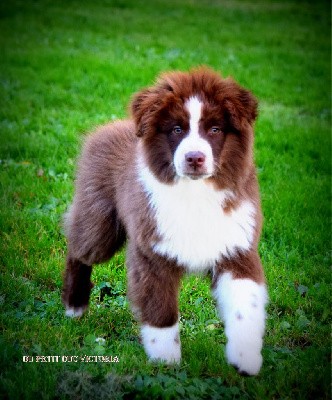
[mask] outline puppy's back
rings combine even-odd
[[[125,239],[124,229],[118,215],[117,204],[117,192],[119,188],[119,181],[124,181],[124,175],[135,158],[135,149],[137,140],[133,123],[129,121],[119,121],[114,123],[105,125],[100,127],[86,138],[78,165],[74,200],[69,210],[65,216],[64,223],[69,249],[72,256],[89,265],[109,259],[113,254],[123,243]]]
[[[96,131],[89,135],[85,141],[81,157],[79,161],[77,174],[76,187],[76,194],[79,195],[82,190],[85,196],[89,193],[96,195],[102,190],[108,194],[108,196],[113,197],[116,185],[116,181],[123,170],[127,168],[134,158],[134,150],[137,139],[135,131],[134,123],[128,120],[122,120],[99,127]]]

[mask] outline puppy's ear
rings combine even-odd
[[[248,90],[241,87],[235,82],[231,80],[227,80],[228,86],[228,95],[225,100],[224,104],[231,123],[237,130],[241,131],[245,127],[246,123],[253,125],[257,117],[258,113],[258,103],[256,99],[252,93]]]
[[[160,104],[160,97],[156,92],[155,88],[148,88],[144,89],[133,96],[130,108],[131,108],[131,113],[136,124],[137,129],[136,133],[138,137],[144,136],[147,132],[153,125],[153,121],[152,121],[154,114],[158,108]]]
[[[143,90],[135,94],[132,99],[130,107],[131,113],[136,124],[137,128],[136,134],[140,137],[144,135],[144,128],[142,125],[142,121],[144,113],[148,110],[149,104],[149,100],[148,102],[149,97],[151,94],[150,89],[143,89]]]

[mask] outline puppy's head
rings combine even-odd
[[[221,187],[228,187],[240,178],[252,161],[253,125],[257,115],[257,101],[249,91],[241,87],[231,79],[223,79],[215,72],[207,68],[198,68],[187,73],[179,72],[172,72],[162,75],[154,86],[143,90],[134,96],[131,106],[131,111],[137,127],[137,135],[141,138],[145,159],[150,169],[159,180],[165,183],[172,183],[179,179],[212,179]]]

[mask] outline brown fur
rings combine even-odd
[[[209,138],[218,167],[209,182],[216,190],[227,189],[234,191],[235,197],[225,203],[225,213],[237,208],[242,199],[250,199],[256,206],[256,231],[254,241],[249,252],[230,259],[224,258],[217,263],[213,283],[223,271],[231,271],[236,278],[250,278],[259,283],[264,282],[264,275],[257,251],[262,219],[256,174],[253,162],[253,124],[257,115],[257,102],[250,92],[242,88],[231,79],[221,79],[219,75],[205,68],[185,73],[176,72],[163,75],[153,87],[143,90],[134,96],[131,106],[133,120],[121,121],[101,127],[86,140],[79,164],[74,201],[66,219],[66,232],[68,240],[68,254],[63,297],[64,303],[71,307],[86,306],[90,291],[90,278],[87,267],[108,260],[128,240],[127,256],[128,276],[128,296],[140,320],[153,326],[162,327],[174,325],[178,318],[178,288],[184,268],[174,260],[155,254],[151,248],[158,239],[157,227],[146,196],[136,175],[137,165],[137,153],[139,146],[145,154],[149,168],[161,182],[172,186],[176,178],[172,160],[173,152],[177,145],[176,138],[170,140],[167,134],[176,121],[186,127],[188,114],[183,107],[183,101],[195,93],[204,99],[202,124],[220,124],[224,133],[222,139]],[[201,126],[202,131],[208,126]]]

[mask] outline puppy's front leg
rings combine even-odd
[[[265,327],[265,306],[267,302],[267,294],[266,287],[264,282],[257,282],[250,277],[237,277],[233,270],[232,272],[226,272],[222,273],[217,277],[214,289],[214,293],[217,300],[219,310],[225,324],[225,333],[227,338],[226,355],[228,362],[236,368],[240,374],[247,375],[256,375],[260,370],[263,361],[261,352]]]
[[[168,363],[179,363],[181,359],[181,348],[179,330],[178,293],[180,281],[183,271],[174,265],[169,261],[155,255],[148,257],[144,255],[137,249],[129,249],[127,258],[128,268],[128,295],[134,312],[141,323],[141,334],[145,352],[151,361],[162,361]]]

